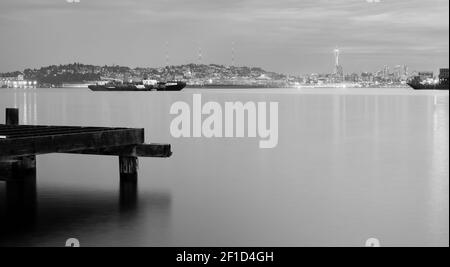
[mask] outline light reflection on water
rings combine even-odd
[[[97,126],[121,126],[145,128],[147,142],[165,142],[173,144],[174,156],[169,159],[141,159],[139,185],[120,185],[117,158],[111,157],[60,155],[45,155],[38,158],[37,190],[22,191],[32,200],[24,203],[11,200],[0,202],[1,224],[13,222],[15,231],[0,231],[0,245],[51,245],[62,246],[67,238],[77,237],[83,245],[184,246],[278,246],[339,245],[363,246],[367,238],[374,237],[380,239],[382,245],[448,245],[449,228],[448,139],[448,92],[418,92],[404,89],[290,90],[216,90],[212,91],[190,90],[178,93],[94,93],[87,90],[73,89],[0,90],[0,122],[6,107],[20,107],[21,123],[32,124]],[[193,93],[203,93],[203,101],[279,101],[279,144],[275,149],[259,150],[257,139],[173,139],[169,132],[171,104],[180,100],[191,103]],[[0,197],[6,200],[17,187],[0,182]],[[11,216],[11,210],[28,211]],[[27,223],[17,224],[14,218]]]

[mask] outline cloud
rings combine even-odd
[[[236,55],[241,58],[241,63],[252,65],[267,62],[268,68],[276,69],[298,64],[296,57],[329,57],[329,53],[337,44],[346,55],[370,56],[377,54],[381,60],[391,61],[393,53],[401,53],[404,61],[409,61],[415,55],[429,53],[430,57],[437,54],[442,58],[448,57],[448,30],[449,4],[448,0],[279,0],[156,0],[149,1],[137,0],[97,0],[81,1],[75,5],[65,0],[0,0],[0,32],[2,38],[21,41],[22,50],[49,50],[47,57],[68,58],[61,46],[70,47],[74,54],[97,59],[100,64],[113,61],[126,63],[156,65],[166,62],[160,55],[165,42],[169,40],[173,51],[172,59],[178,58],[180,62],[192,61],[196,56],[195,47],[201,42],[206,59],[219,63],[228,63],[230,42],[236,41]],[[14,44],[6,42],[4,51],[0,51],[0,59],[9,57],[7,51],[14,52]],[[36,61],[46,55],[31,55]],[[308,62],[306,68],[320,63]],[[42,46],[31,47],[33,43],[42,43]]]

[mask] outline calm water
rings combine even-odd
[[[363,246],[368,238],[377,237],[383,246],[449,246],[449,92],[418,92],[407,89],[373,89],[265,90],[251,91],[241,90],[187,91],[179,93],[95,93],[82,89],[35,89],[22,90],[0,89],[0,122],[3,122],[5,107],[19,107],[21,112],[21,123],[26,124],[102,126],[121,126],[145,128],[147,142],[167,142],[173,145],[174,156],[169,159],[140,159],[139,188],[120,191],[118,160],[114,157],[68,155],[63,154],[38,156],[37,188],[30,187],[20,191],[36,201],[6,201],[17,189],[0,181],[0,245],[63,246],[67,238],[77,237],[83,246],[332,246]],[[204,138],[176,139],[170,136],[169,126],[173,116],[168,113],[172,103],[182,100],[191,103],[193,93],[201,92],[204,101],[279,101],[279,144],[275,149],[262,150],[258,148],[258,139],[251,138],[231,139],[208,139]]]

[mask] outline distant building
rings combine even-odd
[[[418,72],[418,77],[419,75],[420,80],[425,81],[423,80],[433,79],[434,75],[435,74],[431,71],[421,71],[423,72]]]
[[[441,82],[448,81],[449,77],[449,69],[447,68],[444,68],[440,69],[439,79]]]
[[[180,81],[184,79],[184,75],[175,75],[174,78],[174,80]]]
[[[367,72],[363,72],[362,74],[361,72],[361,79],[362,81],[367,83],[368,82],[373,82],[373,77],[375,76],[371,73]]]
[[[385,65],[383,69],[383,79],[385,80],[389,80],[390,75],[390,71],[389,66]]]
[[[406,78],[407,77],[409,73],[408,70],[408,66],[407,65],[403,65],[403,74]]]
[[[394,71],[393,75],[394,77],[394,81],[400,81],[402,79],[403,73],[402,75],[403,71],[403,67],[400,65],[398,65],[394,67]]]
[[[345,81],[349,82],[353,82],[354,83],[359,82],[359,75],[355,73],[353,73],[351,74],[345,75]]]

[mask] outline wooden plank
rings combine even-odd
[[[8,125],[0,124],[0,131],[16,130],[19,129],[39,129],[51,127],[55,127],[56,126],[51,126],[33,125]],[[60,127],[69,127],[67,126],[57,126]]]
[[[22,125],[18,126],[14,125],[8,125],[0,124],[0,131],[5,131],[13,129],[17,129],[19,126],[21,129],[32,128],[44,128],[49,126],[42,126],[26,125]]]
[[[85,128],[77,127],[79,128],[73,127],[75,128],[57,129],[52,129],[38,130],[32,131],[34,130],[27,131],[22,133],[6,134],[6,138],[19,138],[43,136],[56,135],[68,134],[83,133],[91,133],[104,131],[109,129],[99,128]]]
[[[118,129],[126,129],[124,128],[116,128],[94,127],[83,127],[61,126],[40,126],[32,127],[16,126],[16,127],[5,129],[0,128],[0,135],[5,135],[11,138],[36,135],[51,134],[49,135],[55,134],[70,133],[71,131],[82,132],[90,132],[107,130]]]
[[[4,129],[3,130],[0,126],[0,134],[11,135],[29,133],[33,133],[51,131],[49,130],[56,131],[60,130],[62,131],[64,130],[77,129],[81,127],[67,127],[63,126],[59,127],[44,126],[30,127],[18,126],[16,127],[11,127]]]
[[[89,133],[62,134],[58,135],[42,136],[9,139],[9,138],[0,140],[0,158],[43,154],[54,153],[61,153],[86,149],[95,149],[118,146],[136,145],[144,143],[144,129],[113,129],[111,130],[107,130]]]
[[[136,156],[139,157],[161,157],[166,158],[171,157],[173,153],[172,154],[171,145],[169,144],[145,144],[141,145],[136,146]]]
[[[101,155],[112,156],[137,157],[156,157],[167,158],[172,155],[171,146],[170,144],[141,144],[137,145],[117,147],[112,147],[96,149],[89,149],[77,151],[73,151],[69,153],[76,154]]]
[[[80,132],[80,129],[80,128],[73,127],[75,128],[67,128],[65,129],[61,128],[57,129],[55,128],[39,129],[35,129],[23,130],[19,129],[8,131],[6,131],[0,132],[0,134],[7,136],[9,138],[15,138],[33,136],[52,135],[68,133],[75,132]],[[85,131],[86,130],[81,130],[81,131]]]

